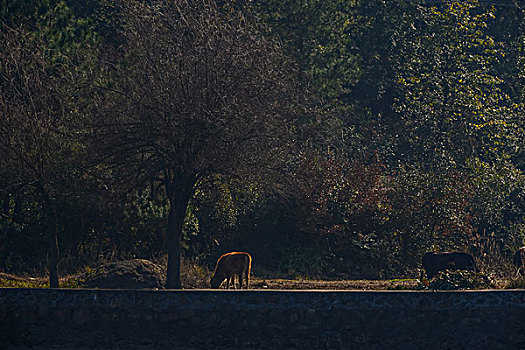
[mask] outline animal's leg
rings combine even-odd
[[[242,271],[239,275],[239,289],[242,289],[243,287],[243,273]]]
[[[245,288],[248,289],[249,279],[247,272],[247,269],[243,269],[245,270],[241,271],[240,276],[241,280],[245,281],[244,282]]]

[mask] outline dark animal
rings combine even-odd
[[[513,263],[517,268],[517,274],[521,275],[525,275],[525,246],[519,248],[518,249],[515,253],[513,259]]]
[[[470,254],[459,252],[426,252],[422,259],[422,268],[420,280],[423,280],[423,270],[425,271],[428,279],[433,277],[440,271],[447,270],[463,270],[478,271],[477,267],[473,258]]]
[[[230,282],[233,282],[233,288],[235,288],[235,276],[238,276],[239,282],[239,287],[242,288],[243,284],[243,277],[246,282],[246,289],[249,288],[251,265],[252,259],[249,253],[241,252],[232,252],[223,255],[218,259],[216,267],[210,282],[212,288],[216,289],[221,285],[224,280],[227,280],[227,288],[230,289]]]

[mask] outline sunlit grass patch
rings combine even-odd
[[[49,288],[49,279],[46,277],[35,277],[17,276],[4,273],[0,273],[0,288],[30,288],[34,289],[39,288]],[[69,275],[71,276],[66,276],[59,279],[59,288],[81,288],[84,281],[82,278],[76,275]]]
[[[49,281],[44,278],[22,277],[4,273],[0,273],[0,287],[5,288],[49,288]]]
[[[418,279],[408,278],[404,279],[392,279],[388,281],[395,282],[407,282],[418,281]]]

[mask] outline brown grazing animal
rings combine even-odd
[[[252,259],[249,253],[242,252],[231,252],[221,256],[218,260],[216,267],[211,279],[211,288],[217,289],[226,278],[227,282],[227,288],[230,289],[230,282],[233,282],[233,287],[235,290],[235,276],[238,276],[239,280],[239,287],[242,288],[243,284],[243,277],[246,282],[246,289],[249,288],[251,265]]]
[[[469,254],[461,252],[426,252],[422,259],[422,269],[420,279],[422,281],[424,276],[423,271],[425,271],[428,279],[433,277],[440,271],[447,270],[467,270],[476,271],[478,270],[473,257]]]
[[[513,263],[517,268],[517,275],[525,275],[525,246],[519,248],[518,249],[515,253],[513,259]]]

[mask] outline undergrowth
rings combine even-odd
[[[425,279],[416,286],[416,289],[423,290],[452,290],[475,289],[481,289],[496,288],[496,283],[489,275],[479,272],[474,272],[462,270],[445,270],[439,272],[435,277],[429,280]]]
[[[525,289],[525,276],[521,276],[513,278],[512,278],[508,280],[507,284],[505,286],[506,289]]]
[[[49,280],[45,277],[20,277],[4,273],[0,273],[0,288],[49,288]],[[82,288],[82,284],[85,280],[79,275],[70,275],[59,279],[59,288]]]

